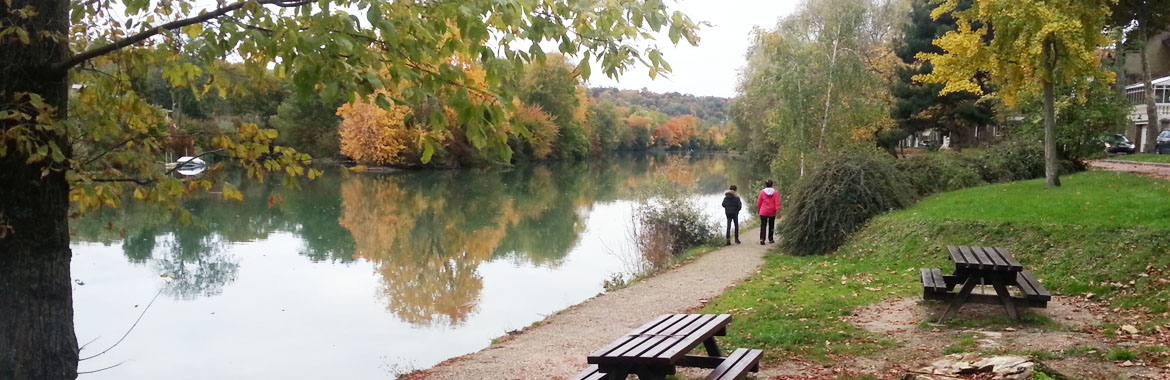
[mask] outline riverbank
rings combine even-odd
[[[1061,177],[1065,186],[1049,189],[1039,180],[990,185],[935,195],[905,210],[878,216],[832,255],[799,257],[770,253],[760,271],[703,308],[701,312],[734,314],[740,333],[728,335],[729,346],[765,349],[764,378],[896,378],[915,371],[948,354],[959,353],[1023,355],[1042,362],[1051,373],[1080,378],[1107,378],[1164,379],[1170,377],[1170,270],[1170,238],[1170,182],[1127,174],[1096,171]],[[1029,309],[1021,323],[1007,320],[1001,307],[964,307],[956,320],[942,325],[934,324],[940,305],[920,302],[919,268],[947,268],[945,245],[981,245],[1007,248],[1056,295],[1047,309]]]
[[[703,255],[694,260],[617,290],[600,295],[551,316],[518,334],[500,340],[484,350],[448,360],[430,369],[415,372],[403,377],[410,380],[435,379],[561,379],[571,376],[587,366],[586,355],[632,329],[661,314],[692,311],[699,308],[743,279],[753,274],[763,262],[764,252],[775,245],[752,244],[759,229],[750,229],[740,234],[744,244],[728,246]]]

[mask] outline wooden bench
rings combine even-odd
[[[725,358],[722,363],[713,370],[704,380],[738,380],[744,378],[748,372],[758,372],[759,368],[759,361],[764,351],[755,349],[738,348],[732,354]]]
[[[956,267],[951,275],[943,275],[940,269],[932,268],[924,268],[920,270],[923,286],[923,298],[947,301],[951,302],[940,318],[941,323],[957,313],[964,303],[1002,304],[1010,317],[1014,319],[1019,319],[1018,306],[1044,308],[1052,296],[1029,271],[1023,269],[1022,265],[1005,249],[996,247],[954,246],[946,246],[949,257]],[[976,287],[989,285],[995,289],[995,295],[981,294],[971,294]],[[1007,286],[1016,286],[1025,296],[1013,296]],[[961,286],[957,292],[951,290],[957,286]]]
[[[1046,307],[1046,303],[1051,299],[1051,293],[1044,288],[1042,284],[1038,281],[1030,271],[1026,270],[1021,270],[1016,277],[1016,284],[1023,292],[1028,300],[1038,307]]]
[[[605,373],[600,372],[597,365],[590,365],[589,367],[569,379],[572,380],[603,380],[605,377]]]
[[[923,286],[923,298],[941,300],[949,299],[948,293],[953,285],[948,285],[945,278],[940,269],[936,268],[922,268],[920,269]]]
[[[640,380],[664,380],[666,376],[676,374],[677,367],[689,367],[715,369],[707,379],[731,380],[742,379],[749,372],[757,371],[762,350],[738,349],[729,356],[724,357],[714,337],[726,335],[726,326],[731,322],[731,314],[665,314],[633,330],[586,357],[586,361],[593,365],[574,376],[573,380],[625,379],[629,375],[637,375]],[[700,345],[704,347],[706,355],[687,354]]]

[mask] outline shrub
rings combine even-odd
[[[916,195],[923,196],[935,193],[949,191],[983,184],[987,180],[982,170],[983,164],[977,161],[949,153],[942,153],[929,155],[916,156],[899,160],[894,165],[897,170],[906,176]]]
[[[870,217],[887,211],[907,207],[916,195],[905,179],[894,167],[893,159],[886,155],[875,151],[847,154],[839,154],[826,160],[812,173],[799,180],[788,202],[791,206],[778,227],[781,237],[781,245],[787,252],[798,255],[822,254],[832,251],[845,242],[849,235],[863,226]]]
[[[1041,144],[1016,141],[1006,141],[991,147],[983,153],[988,165],[994,168],[999,174],[999,178],[991,182],[1006,182],[1033,179],[1043,177],[1045,172],[1044,152]]]
[[[644,256],[655,262],[652,258],[679,255],[689,248],[716,241],[720,237],[718,227],[709,222],[699,206],[676,186],[664,184],[652,191],[635,209],[636,224],[635,237]]]

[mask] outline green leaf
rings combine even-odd
[[[424,163],[429,163],[434,153],[434,143],[429,140],[424,142],[423,147],[423,154],[420,160]]]

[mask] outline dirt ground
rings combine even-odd
[[[1117,313],[1095,302],[1079,297],[1056,297],[1043,309],[1030,309],[1029,313],[1047,318],[1051,323],[1002,324],[1003,308],[997,305],[965,305],[957,317],[967,323],[944,325],[934,323],[947,305],[922,301],[920,297],[894,298],[859,309],[845,320],[873,333],[885,335],[897,343],[875,357],[851,358],[830,363],[787,363],[778,367],[767,367],[759,374],[758,379],[821,379],[858,378],[897,379],[908,373],[919,372],[932,362],[945,356],[944,351],[965,341],[972,344],[963,351],[993,354],[1012,354],[1026,356],[1040,356],[1037,360],[1049,371],[1076,378],[1093,379],[1170,379],[1170,356],[1161,353],[1149,362],[1140,360],[1120,361],[1107,361],[1105,353],[1112,349],[1122,348],[1138,352],[1144,347],[1170,344],[1170,327],[1144,335],[1135,335],[1120,331],[1116,334],[1110,334],[1102,328],[1111,322],[1120,325],[1138,322],[1143,316]]]

